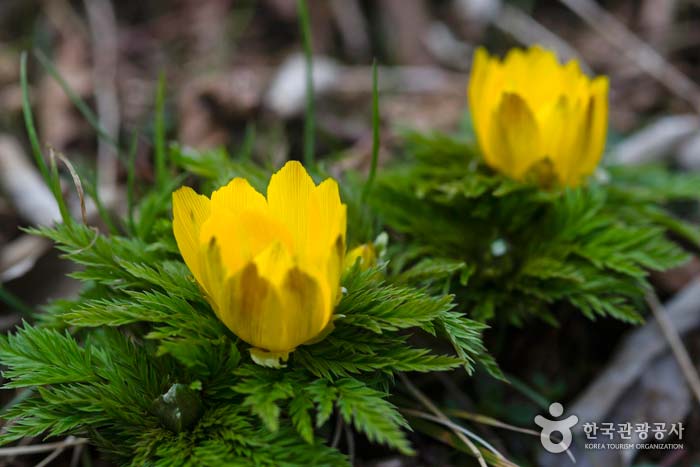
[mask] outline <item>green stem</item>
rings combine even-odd
[[[297,0],[297,6],[304,49],[306,68],[306,111],[304,129],[304,147],[303,160],[308,169],[314,163],[315,127],[315,105],[314,100],[313,69],[310,24],[308,8],[306,0]]]
[[[0,301],[4,302],[8,306],[21,314],[25,317],[31,317],[34,313],[31,307],[25,303],[18,297],[6,289],[0,283]]]
[[[34,158],[37,165],[43,177],[45,182],[51,191],[58,205],[64,223],[70,223],[72,220],[61,191],[60,182],[57,175],[53,176],[44,158],[37,134],[30,102],[29,89],[27,73],[27,52],[22,52],[20,59],[20,80],[22,96],[22,106],[25,125]]]
[[[159,186],[163,186],[167,182],[166,161],[165,126],[164,112],[165,94],[165,78],[163,73],[159,77],[156,94],[154,133],[155,159],[155,170],[156,180]]]
[[[380,145],[380,131],[379,100],[377,64],[375,59],[373,63],[372,70],[373,87],[372,88],[372,126],[373,134],[372,155],[370,171],[362,193],[362,200],[364,201],[368,196],[375,179],[378,162],[378,158]]]
[[[134,205],[135,201],[134,198],[135,176],[135,161],[138,144],[138,133],[134,132],[128,154],[127,169],[127,190],[126,194],[127,198],[127,221],[130,232],[134,233]]]
[[[56,68],[49,58],[40,50],[36,50],[34,54],[36,58],[53,79],[57,82],[72,103],[79,111],[88,122],[93,129],[98,133],[99,137],[106,141],[117,149],[118,154],[121,152],[117,141],[109,135],[107,131],[102,126],[96,114],[92,111],[87,103],[74,91]]]

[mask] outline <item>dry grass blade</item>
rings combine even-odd
[[[352,428],[347,424],[345,424],[344,429],[347,444],[348,448],[348,456],[350,465],[355,465],[355,444],[354,437],[352,432]]]
[[[73,453],[71,460],[70,467],[77,467],[79,464],[82,457],[85,445],[79,445],[74,448]]]
[[[447,416],[443,413],[424,394],[410,382],[404,374],[399,374],[400,378],[402,382],[415,398],[419,401],[429,410],[435,414],[438,418],[444,422],[452,423]],[[487,467],[486,461],[481,453],[471,440],[460,431],[452,429],[455,434],[464,444],[468,446],[472,453],[477,459],[481,467]]]
[[[338,446],[339,442],[340,442],[341,434],[343,430],[344,423],[342,418],[343,417],[338,414],[335,425],[333,438],[331,443],[330,445],[334,448]]]
[[[505,423],[490,417],[462,410],[449,410],[446,412],[456,417],[461,418],[497,428],[500,428],[516,432],[530,435],[538,437],[540,436],[540,432],[530,429],[520,427]]]
[[[412,416],[421,418],[441,424],[451,429],[451,430],[460,432],[479,443],[499,458],[504,459],[504,458],[492,445],[482,438],[469,430],[455,423],[448,419],[444,419],[440,417],[428,414],[421,411],[410,409],[402,409],[402,412]]]
[[[541,433],[531,429],[523,428],[508,424],[487,416],[476,414],[462,410],[450,410],[449,413],[458,418],[462,418],[493,427],[500,428],[537,437],[537,438],[541,438]],[[575,462],[573,456],[569,450],[562,444],[561,437],[558,439],[554,439],[555,442],[566,449],[567,454],[571,460]],[[550,439],[554,438],[551,434]]]
[[[618,348],[606,366],[577,398],[569,410],[578,415],[580,419],[592,422],[603,422],[620,399],[635,383],[653,363],[655,359],[663,355],[668,348],[659,325],[653,321],[649,321],[643,326],[630,331],[622,340]],[[700,278],[695,278],[664,305],[665,312],[673,327],[680,335],[686,334],[700,325]]]
[[[59,449],[64,449],[68,447],[85,444],[89,441],[85,438],[78,438],[70,436],[59,442],[49,443],[45,444],[0,448],[0,457],[37,454],[38,453],[53,451]]]
[[[51,249],[52,243],[46,239],[26,234],[19,237],[4,245],[0,252],[0,282],[5,282],[16,278],[22,275],[31,269],[37,260],[46,252]]]
[[[60,447],[55,450],[35,466],[36,467],[46,467],[62,453],[64,452],[65,448],[66,447]]]
[[[85,200],[85,196],[81,180],[71,162],[62,154],[54,150],[53,147],[49,147],[49,153],[51,161],[51,164],[55,164],[57,159],[64,163],[70,173],[78,194],[80,203],[82,220],[85,225],[88,225],[86,204]]]
[[[520,42],[525,45],[529,45],[538,43],[553,48],[563,60],[576,59],[584,71],[590,74],[591,70],[589,66],[572,45],[537,21],[531,16],[519,9],[506,3],[502,5],[501,12],[493,21],[494,25],[506,34],[512,34]]]
[[[87,17],[93,44],[93,60],[94,66],[93,75],[97,110],[100,122],[113,142],[118,139],[120,123],[120,115],[116,84],[118,57],[118,34],[114,10],[109,0],[84,0]],[[116,150],[107,139],[98,138],[98,179],[101,196],[107,203],[111,203],[116,193],[118,162]]]
[[[61,216],[57,203],[36,167],[30,160],[16,137],[2,133],[0,137],[0,185],[12,205],[20,216],[35,225],[51,225],[61,220]]]
[[[452,435],[456,436],[460,432],[467,436],[473,435],[473,433],[465,428],[455,423],[450,422],[446,422],[437,417],[422,411],[410,409],[400,409],[403,414],[416,419],[422,419],[433,423],[449,431],[442,432],[446,435]],[[520,466],[503,457],[491,447],[491,449],[485,446],[482,448],[478,448],[484,459],[491,467],[520,467]],[[417,429],[449,445],[450,446],[463,452],[465,448],[470,450],[467,445],[461,447],[455,444],[449,437],[442,436],[437,432],[433,432],[423,427]],[[480,437],[475,437],[482,441]]]
[[[647,301],[652,312],[680,367],[687,382],[696,399],[700,404],[700,377],[681,339],[679,334],[668,317],[663,306],[654,292],[649,292],[647,295]]]
[[[618,47],[622,53],[626,54],[642,69],[664,86],[672,93],[692,105],[696,111],[700,111],[700,87],[677,68],[671,64],[657,51],[633,33],[611,14],[591,0],[559,0],[580,17],[594,30],[614,46]]]

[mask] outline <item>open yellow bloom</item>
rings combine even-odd
[[[341,203],[337,183],[329,178],[317,186],[300,163],[292,160],[270,178],[266,197],[258,192],[243,178],[236,178],[212,194],[211,200],[186,186],[173,193],[173,229],[178,246],[185,262],[199,284],[220,320],[241,339],[255,347],[254,351],[284,358],[298,346],[315,338],[329,325],[334,307],[341,296],[340,281],[345,250],[346,224],[346,206]]]
[[[600,76],[590,80],[581,70],[577,61],[572,60],[561,66],[553,52],[535,46],[526,50],[512,49],[503,61],[492,57],[481,47],[475,52],[468,93],[471,112],[477,137],[486,162],[489,166],[516,180],[532,177],[543,185],[576,186],[595,170],[604,150],[608,115],[608,78]]]
[[[348,270],[354,267],[359,260],[359,268],[364,271],[377,265],[377,252],[373,243],[364,243],[350,250],[346,255],[344,261],[344,270]]]

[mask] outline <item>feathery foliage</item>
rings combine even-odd
[[[463,367],[472,372],[478,362],[498,376],[498,370],[481,343],[482,324],[457,317],[451,295],[385,281],[385,263],[368,270],[352,267],[343,278],[344,294],[336,310],[333,332],[319,342],[298,348],[282,370],[254,365],[244,343],[238,340],[214,314],[177,252],[170,223],[170,184],[164,182],[141,194],[132,222],[123,222],[124,234],[106,234],[77,222],[36,229],[31,232],[53,240],[65,257],[81,267],[72,275],[85,285],[78,298],[50,303],[35,325],[25,324],[19,331],[0,340],[0,362],[5,366],[6,388],[29,388],[34,394],[9,409],[5,416],[15,421],[0,438],[5,443],[27,436],[83,435],[126,465],[347,465],[344,455],[328,445],[330,419],[338,417],[371,440],[411,454],[407,422],[388,398],[397,372],[428,372]],[[194,153],[172,146],[167,159],[200,175],[203,189],[213,189],[224,179],[243,174],[259,187],[268,174],[250,163],[232,159],[223,152]],[[431,343],[442,338],[454,350],[436,353]]]
[[[348,461],[338,449],[328,446],[331,418],[349,425],[369,439],[408,454],[413,451],[405,432],[411,428],[389,398],[397,372],[442,371],[462,366],[471,372],[478,362],[498,377],[498,370],[481,343],[482,323],[458,319],[451,296],[421,288],[385,282],[386,262],[365,271],[357,265],[346,272],[342,282],[346,292],[336,309],[333,331],[318,342],[298,348],[282,370],[255,365],[246,346],[215,315],[180,256],[171,228],[171,193],[187,180],[198,183],[201,192],[210,192],[237,176],[244,177],[261,193],[272,169],[250,163],[253,132],[232,158],[224,149],[200,152],[166,144],[164,118],[165,81],[161,78],[156,98],[155,136],[157,184],[137,184],[132,157],[128,157],[128,218],[114,221],[103,208],[98,212],[110,229],[106,235],[69,217],[65,208],[64,223],[29,231],[52,240],[65,257],[80,267],[72,276],[84,284],[75,299],[55,301],[47,305],[34,324],[26,323],[13,334],[0,338],[0,363],[4,367],[5,387],[27,392],[2,414],[11,421],[0,436],[0,442],[7,443],[26,436],[83,435],[124,465],[184,466],[217,465],[245,466],[348,465]],[[356,180],[343,186],[343,198],[348,205],[350,245],[377,233],[377,225],[362,196],[363,191]],[[53,75],[99,134],[103,133],[89,106],[71,91],[57,72]],[[27,126],[38,160],[41,156],[28,99],[26,72],[23,61],[23,86]],[[430,344],[442,337],[454,351],[435,352]],[[44,175],[49,186],[59,186],[56,170]],[[59,189],[53,191],[60,206],[66,206]],[[97,190],[90,184],[86,194],[96,199]],[[375,98],[375,127],[378,123],[378,103]],[[41,61],[50,71],[55,71],[48,60]],[[306,149],[314,148],[310,133]]]
[[[672,236],[696,248],[700,239],[695,228],[677,218],[664,206],[669,202],[697,199],[698,176],[673,174],[660,167],[611,167],[599,170],[598,176],[584,187],[544,191],[534,185],[512,181],[492,171],[481,162],[476,145],[467,130],[457,135],[410,132],[405,134],[406,160],[381,174],[372,201],[387,224],[401,235],[392,266],[393,276],[402,283],[426,285],[453,291],[464,310],[480,321],[498,320],[519,324],[532,315],[556,324],[557,319],[552,304],[568,303],[592,319],[598,316],[610,316],[629,322],[640,322],[648,270],[664,270],[681,264],[689,257]]]

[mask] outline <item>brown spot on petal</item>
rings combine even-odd
[[[336,238],[334,247],[335,247],[337,255],[342,258],[344,256],[345,252],[345,246],[344,241],[341,234]]]
[[[246,265],[241,273],[240,283],[241,287],[240,294],[241,292],[241,309],[245,312],[252,312],[260,309],[262,303],[268,295],[271,286],[267,280],[259,276],[257,267],[253,262]]]
[[[294,305],[292,308],[300,311],[303,315],[295,317],[297,326],[303,325],[305,334],[312,337],[317,333],[325,326],[324,307],[321,297],[322,297],[319,285],[316,279],[298,268],[294,267],[287,272],[283,288],[285,293],[291,298]]]

